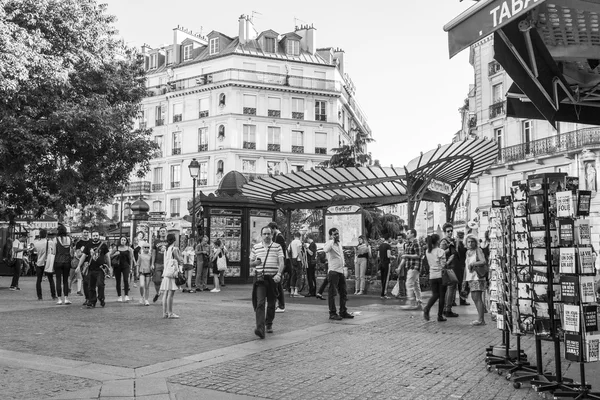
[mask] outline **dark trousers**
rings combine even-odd
[[[52,298],[56,298],[56,292],[53,275],[54,274],[46,273],[44,271],[45,266],[36,266],[36,278],[37,276],[36,285],[36,290],[38,299],[42,299],[42,289],[41,284],[44,273],[48,279],[49,284]]]
[[[318,292],[321,296],[323,294],[325,289],[329,283],[329,279],[327,274],[324,280],[319,288]]]
[[[296,287],[296,288],[300,287],[302,278],[302,262],[297,260],[291,260],[292,269],[290,285],[292,287]]]
[[[95,306],[95,305],[98,300],[103,301],[105,298],[105,273],[101,270],[94,270],[89,272],[89,303]]]
[[[22,259],[15,259],[15,263],[13,267],[13,274],[11,283],[11,287],[18,287],[19,279],[21,273],[21,269],[23,261]]]
[[[282,286],[286,288],[290,293],[291,291],[290,283],[291,279],[292,271],[291,260],[287,258],[284,261],[284,268],[282,272]],[[280,295],[283,296],[283,294]]]
[[[340,306],[339,310],[341,315],[347,313],[346,303],[347,297],[346,284],[346,280],[343,274],[335,271],[330,271],[328,274],[329,282],[330,284],[328,294],[329,312],[331,316],[337,314],[335,299],[336,294],[339,293],[340,297]]]
[[[285,309],[285,299],[283,285],[283,278],[277,283],[276,284],[277,286],[276,295],[278,306],[279,308],[284,309]]]
[[[119,296],[121,296],[121,279],[123,279],[124,289],[124,295],[127,296],[129,292],[129,280],[130,266],[123,268],[119,266],[118,267],[114,267],[113,272],[115,277],[117,294]]]
[[[82,272],[83,284],[83,290],[86,301],[90,299],[89,283],[90,285],[90,276],[89,269],[85,275]]]
[[[307,278],[309,287],[309,291],[308,294],[314,296],[316,293],[316,276],[315,272],[316,268],[316,265],[312,264],[314,265],[309,265],[307,269]]]
[[[446,286],[442,285],[442,281],[441,277],[436,279],[430,279],[430,284],[432,292],[432,295],[427,304],[424,310],[427,314],[435,302],[439,300],[438,307],[438,315],[440,318],[443,314],[445,304],[446,292]]]
[[[264,332],[265,328],[265,324],[268,327],[272,326],[275,315],[275,310],[276,296],[275,292],[277,284],[273,280],[272,276],[265,276],[264,281],[256,283],[256,307],[255,311],[256,317],[256,328]],[[266,307],[266,320],[265,317],[265,305]]]
[[[382,297],[386,295],[389,277],[389,263],[382,263],[380,267],[381,279],[381,284],[382,288],[381,291],[381,295]]]
[[[457,290],[457,284],[451,284],[453,285],[448,285],[446,288],[445,309],[446,312],[452,312],[452,306],[454,301],[455,303],[455,298]]]
[[[457,289],[459,293],[460,302],[462,302],[466,301],[466,298],[464,298],[460,297],[460,292],[463,286],[464,276],[465,265],[460,265],[456,268],[453,268],[458,280]],[[455,299],[452,300],[455,301]]]
[[[70,272],[70,264],[56,264],[56,262],[54,266],[56,277],[56,291],[59,298],[63,295],[63,288],[64,290],[64,295],[68,297],[69,291],[69,286],[68,284]]]

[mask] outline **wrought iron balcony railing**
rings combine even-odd
[[[154,192],[158,191],[162,191],[163,189],[163,184],[161,183],[154,183],[156,184],[152,184],[152,191]]]
[[[182,120],[182,114],[175,114],[177,115],[173,115],[173,121],[174,123],[179,122],[183,121]]]
[[[198,152],[201,152],[208,151],[208,144],[200,144],[198,147]]]
[[[264,178],[269,177],[269,174],[262,174],[256,173],[242,172],[242,175],[249,181],[247,182],[251,182],[257,179],[258,178]]]
[[[321,121],[325,122],[327,121],[327,117],[326,114],[316,114],[315,116],[315,120],[317,121]]]
[[[179,181],[177,182],[171,182],[171,188],[178,188],[180,187],[180,183]]]
[[[304,153],[304,146],[294,146],[293,144],[292,149],[292,153]]]
[[[244,107],[243,110],[243,114],[248,115],[256,115],[256,108],[250,107]]]
[[[304,112],[292,112],[292,118],[295,119],[300,120],[304,120]]]
[[[203,110],[205,111],[199,111],[199,116],[200,120],[201,118],[205,118],[209,116],[209,111],[207,110]]]
[[[272,151],[279,152],[281,147],[281,145],[279,144],[270,144],[272,143],[268,144],[268,151]]]
[[[269,109],[268,112],[268,117],[272,117],[279,118],[281,117],[281,111],[279,110],[273,110]]]
[[[505,114],[505,103],[504,101],[500,101],[491,105],[489,109],[489,118],[492,119],[504,114]]]
[[[327,149],[325,148],[319,147],[315,147],[315,154],[327,154]]]
[[[164,125],[164,119],[156,119],[155,122],[155,126],[160,126]]]
[[[600,128],[595,127],[593,128],[586,128],[557,135],[509,147],[501,148],[497,162],[499,164],[522,161],[535,158],[557,154],[566,154],[576,152],[590,146],[600,147]]]
[[[180,155],[181,153],[181,148],[173,148],[172,151],[172,155]]]
[[[243,148],[246,149],[256,149],[256,143],[254,142],[250,142],[244,141],[243,144]]]

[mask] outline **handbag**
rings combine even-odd
[[[227,261],[225,256],[221,253],[217,259],[216,261],[217,263],[217,270],[220,271],[226,271],[227,269]]]
[[[489,266],[484,255],[482,250],[478,248],[476,253],[476,257],[477,261],[480,261],[480,254],[484,257],[482,257],[485,264],[483,265],[475,266],[474,269],[480,279],[483,279],[487,277],[489,272]]]
[[[177,286],[181,286],[185,285],[187,280],[184,273],[178,270],[175,278],[175,282]]]
[[[449,286],[454,285],[458,283],[458,281],[457,277],[455,273],[452,269],[444,269],[442,272],[442,285],[445,286]]]
[[[397,281],[391,292],[392,296],[397,297],[399,295],[400,291],[400,285],[399,281]]]
[[[165,260],[166,260],[164,269],[163,273],[163,277],[170,278],[176,278],[179,271],[179,267],[177,261],[172,256],[172,245],[167,251],[165,255]]]
[[[55,254],[52,253],[48,253],[48,241],[47,239],[46,248],[46,258],[45,263],[44,272],[50,274],[54,273],[54,268]]]

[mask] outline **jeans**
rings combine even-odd
[[[367,258],[363,257],[357,257],[357,262],[355,272],[356,277],[355,280],[355,292],[364,292],[365,288],[366,273],[367,265]]]
[[[256,292],[257,300],[257,306],[255,311],[256,317],[256,328],[264,332],[265,328],[265,324],[268,327],[272,326],[275,315],[275,306],[276,300],[275,289],[277,285],[271,276],[265,276],[263,282],[257,282]],[[266,304],[266,321],[265,318],[265,302]]]
[[[442,281],[441,277],[436,279],[430,279],[430,283],[432,292],[432,296],[429,300],[424,310],[424,312],[428,314],[431,308],[435,302],[439,300],[438,307],[438,318],[443,316],[446,294],[446,286],[442,285]]]
[[[276,283],[277,286],[276,295],[278,306],[279,308],[284,309],[285,309],[285,299],[282,281],[283,279]]]
[[[421,302],[421,294],[419,278],[420,271],[416,269],[407,270],[406,289],[408,299],[412,299],[414,293],[414,297],[417,302]]]
[[[381,297],[383,297],[386,295],[389,278],[389,263],[382,263],[380,267],[381,279]]]
[[[197,264],[196,277],[196,289],[198,290],[202,290],[206,288],[207,287],[208,271],[208,265],[206,266],[205,267],[203,261],[199,261]]]
[[[68,296],[69,292],[69,281],[70,267],[70,263],[60,264],[55,263],[54,267],[56,276],[56,291],[59,298],[63,295],[63,288],[64,290],[64,297]]]
[[[460,301],[463,302],[467,299],[466,298],[464,299],[460,297],[460,288],[462,288],[462,284],[464,280],[464,274],[465,266],[463,262],[463,265],[459,265],[457,268],[453,268],[453,271],[454,270],[458,280],[457,289],[456,291],[458,292]],[[453,297],[453,302],[457,301]]]
[[[164,264],[160,264],[156,263],[154,265],[155,267],[152,279],[154,283],[156,292],[158,294],[160,290],[160,288],[162,281],[162,276],[164,269]]]
[[[125,296],[127,296],[129,292],[129,281],[130,267],[128,266],[123,268],[119,266],[115,266],[113,270],[116,282],[117,295],[121,297],[121,277],[123,278],[124,292]]]
[[[302,278],[302,265],[301,261],[295,260],[291,260],[292,270],[290,284],[291,287],[296,287],[296,288],[300,287]]]
[[[23,261],[22,259],[15,259],[15,263],[13,267],[13,274],[11,283],[11,287],[18,287],[19,280],[21,272],[21,269]]]
[[[307,269],[307,277],[309,288],[309,295],[313,295],[313,297],[316,293],[316,264],[310,265],[310,263]]]
[[[89,299],[89,303],[95,306],[97,300],[104,301],[105,297],[105,273],[101,270],[93,270],[89,272],[89,293],[90,297]]]
[[[341,315],[347,313],[346,303],[347,297],[346,284],[346,280],[343,274],[335,271],[330,271],[328,274],[329,282],[330,284],[328,294],[329,311],[330,315],[336,315],[337,313],[335,301],[336,292],[339,292],[340,298],[340,306],[339,310]]]
[[[36,283],[36,290],[38,299],[42,299],[42,289],[41,284],[44,273],[48,279],[49,284],[52,298],[56,298],[56,293],[54,281],[53,274],[47,273],[44,272],[45,265],[36,267],[36,274],[37,278]]]
[[[83,288],[85,299],[88,300],[90,299],[90,276],[89,269],[85,275],[82,274],[83,280]]]
[[[454,301],[455,303],[455,298],[457,289],[457,285],[455,284],[451,284],[453,285],[448,285],[446,290],[445,307],[445,312],[452,312],[452,305]]]
[[[325,289],[329,283],[329,279],[327,274],[326,276],[322,283],[320,287],[319,286],[318,294],[322,295]]]

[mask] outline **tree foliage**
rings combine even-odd
[[[81,209],[77,209],[71,208],[71,212],[69,217],[64,218],[63,223],[73,228],[80,230],[86,227],[109,227],[113,223],[106,211],[103,207],[96,205],[89,205]]]
[[[130,173],[137,169],[140,176],[149,170],[149,159],[156,145],[150,140],[150,130],[133,130],[133,121],[138,116],[139,104],[146,94],[143,61],[115,37],[114,17],[106,14],[106,6],[96,4],[95,0],[4,0],[0,9],[0,205],[21,210],[43,210],[47,207],[63,213],[68,205],[104,203],[113,197],[128,180]]]
[[[395,214],[384,214],[381,209],[375,208],[376,209],[363,210],[363,213],[365,221],[365,228],[367,232],[367,237],[371,239],[376,239],[383,238],[389,235],[392,238],[397,238],[404,230],[404,225],[405,221]]]
[[[372,154],[367,152],[367,144],[373,142],[374,140],[371,136],[360,129],[356,128],[351,130],[351,132],[354,136],[353,141],[349,144],[344,144],[337,148],[331,149],[334,153],[330,159],[319,164],[324,167],[357,167],[370,165],[372,162]]]

